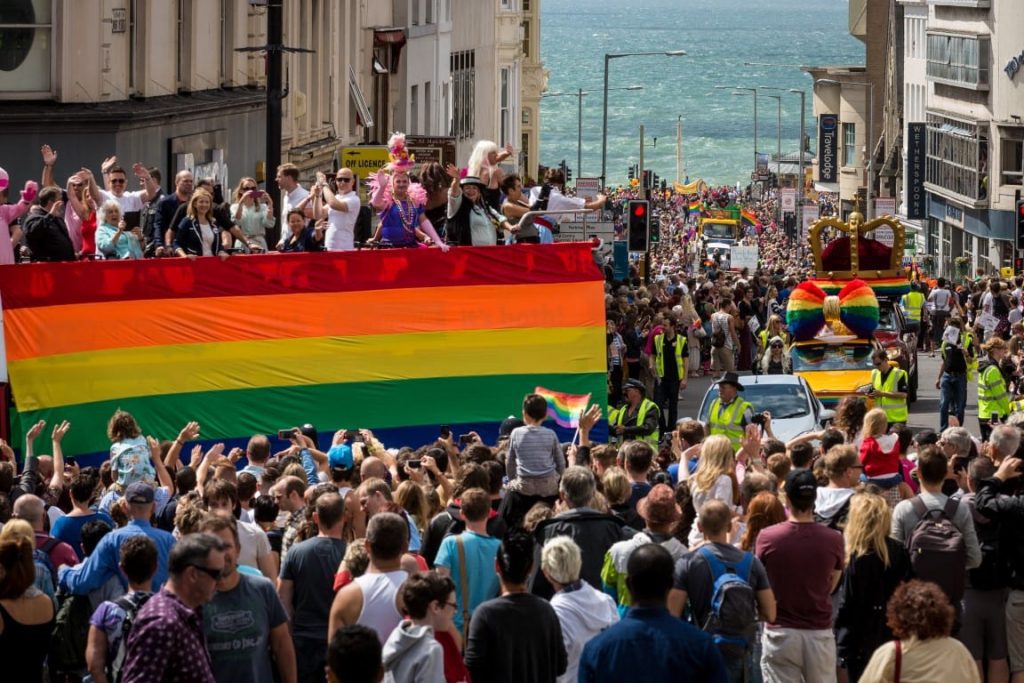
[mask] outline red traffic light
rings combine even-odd
[[[639,203],[634,206],[633,215],[637,217],[641,217],[641,218],[645,215],[646,211],[646,205]]]

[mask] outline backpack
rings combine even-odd
[[[51,640],[48,660],[51,673],[74,673],[84,671],[86,667],[85,653],[88,639],[89,623],[92,612],[91,602],[87,595],[64,595],[60,608],[57,612]]]
[[[707,563],[712,574],[711,610],[702,630],[713,634],[715,643],[726,656],[742,656],[749,647],[756,632],[757,610],[755,593],[749,582],[750,573],[754,557],[752,552],[746,551],[738,564],[727,564],[712,551],[710,547],[704,546],[698,551]]]
[[[33,561],[36,567],[37,576],[41,572],[45,572],[49,574],[52,587],[56,587],[58,582],[57,573],[49,556],[49,552],[60,543],[59,539],[49,537],[42,546],[33,550]],[[52,593],[49,596],[54,597]]]
[[[125,616],[121,628],[121,636],[116,653],[107,663],[107,675],[109,683],[120,683],[122,670],[127,657],[128,641],[130,633],[139,611],[146,603],[152,595],[151,593],[132,593],[119,598],[114,602],[125,611]]]
[[[712,332],[711,343],[714,348],[721,348],[725,346],[726,339],[725,332],[721,327],[721,323],[720,320],[716,326],[715,319],[712,317]]]
[[[919,495],[910,499],[914,510],[919,517],[906,543],[914,575],[920,579],[936,583],[947,595],[953,604],[958,604],[964,594],[966,578],[966,546],[962,533],[953,522],[959,503],[950,497],[942,510],[929,510]]]
[[[830,517],[825,517],[814,511],[814,520],[815,522],[841,533],[844,531],[848,517],[852,496],[849,496],[840,508]]]

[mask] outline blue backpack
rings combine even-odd
[[[753,553],[745,552],[740,562],[727,564],[715,554],[710,547],[704,546],[698,550],[711,570],[713,584],[711,600],[711,609],[702,630],[713,634],[716,645],[727,655],[740,656],[748,649],[756,632],[757,610],[755,593],[749,582]]]
[[[52,537],[47,539],[42,546],[33,550],[33,561],[36,573],[35,586],[52,598],[56,596],[57,574],[48,553],[61,541]]]

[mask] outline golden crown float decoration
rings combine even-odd
[[[906,236],[904,227],[897,218],[886,215],[865,223],[860,213],[850,213],[848,223],[832,216],[820,219],[811,225],[808,239],[813,256],[816,278],[802,282],[791,294],[787,312],[787,324],[795,341],[871,339],[879,323],[879,297],[898,298],[910,290],[910,284],[901,267]],[[879,228],[888,228],[892,234],[892,245],[873,238]],[[827,229],[833,230],[833,239],[825,243]]]

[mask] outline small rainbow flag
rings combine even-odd
[[[548,417],[552,417],[559,426],[570,428],[578,427],[580,417],[586,410],[590,400],[591,394],[580,395],[557,392],[538,386],[535,389],[535,393],[544,397],[548,403]]]
[[[756,226],[758,222],[757,216],[755,212],[748,208],[744,208],[741,212],[741,218],[744,224],[751,226]]]
[[[695,199],[690,201],[688,211],[691,214],[701,214],[702,210],[700,200]]]

